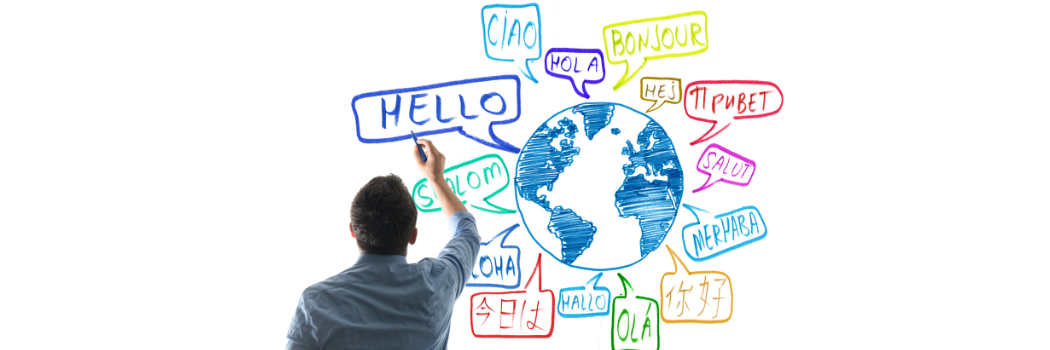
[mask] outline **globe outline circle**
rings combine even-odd
[[[628,264],[616,267],[602,268],[594,268],[574,265],[565,262],[561,259],[556,258],[548,249],[537,240],[529,227],[529,225],[525,218],[519,201],[521,196],[517,185],[514,186],[515,200],[515,205],[522,223],[531,238],[539,248],[552,258],[560,263],[572,268],[591,271],[607,271],[623,269],[634,265],[642,261],[658,249],[654,249],[647,254]],[[666,135],[666,129],[658,122],[650,116],[626,105],[614,102],[584,102],[587,103],[608,103],[618,107],[628,108],[627,109],[647,118],[655,123]],[[657,247],[663,244],[677,219],[682,203],[680,199],[675,206],[674,215],[668,227],[667,231],[663,234]],[[580,103],[563,109],[553,114],[541,123],[547,124],[556,116],[573,109],[582,104]],[[519,152],[515,166],[515,171],[514,180],[517,180],[518,169],[523,152]],[[675,154],[677,161],[677,151],[672,143],[671,147]],[[525,143],[526,144],[535,134],[534,130]],[[685,172],[683,168],[683,186]],[[680,160],[678,165],[681,167]]]

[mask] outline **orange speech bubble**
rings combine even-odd
[[[733,298],[731,281],[725,273],[714,271],[702,271],[690,272],[676,253],[668,246],[666,246],[675,264],[675,271],[663,275],[661,279],[661,309],[660,316],[665,323],[723,323],[728,321],[732,315]]]

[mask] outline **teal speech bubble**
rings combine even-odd
[[[483,38],[486,56],[493,60],[509,62],[513,62],[525,77],[538,84],[528,64],[532,61],[538,60],[542,52],[542,36],[539,5],[532,3],[521,5],[491,4],[483,7],[481,13]]]
[[[490,200],[509,186],[511,176],[503,159],[497,154],[488,154],[448,168],[444,171],[445,181],[465,205],[484,211],[499,214],[515,214],[515,210],[492,204]],[[433,212],[442,210],[428,179],[424,178],[416,183],[412,191],[413,200],[417,208],[423,212]]]

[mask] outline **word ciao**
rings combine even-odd
[[[655,102],[645,113],[649,113],[659,108],[665,103],[669,103],[676,104],[681,102],[682,98],[682,91],[681,80],[678,78],[665,78],[645,77],[640,80],[640,98],[645,101]]]
[[[692,145],[709,140],[724,130],[735,120],[765,117],[779,112],[783,103],[783,95],[778,86],[772,82],[747,80],[704,80],[693,82],[686,86],[684,108],[688,118],[713,124],[701,137],[689,143]]]
[[[648,61],[662,58],[695,55],[706,51],[708,47],[707,26],[707,17],[704,11],[695,11],[680,14],[622,22],[608,25],[603,28],[603,35],[607,57],[610,64],[627,63],[626,71],[613,88],[617,90],[637,74]]]
[[[596,84],[604,81],[605,73],[604,57],[601,50],[595,49],[553,48],[548,50],[544,60],[546,72],[552,76],[567,79],[571,82],[577,95],[586,98],[590,97],[586,90],[586,83]]]
[[[612,349],[634,349],[655,350],[660,348],[659,331],[660,307],[656,299],[640,296],[636,296],[633,287],[623,275],[618,273],[624,290],[623,295],[613,297],[611,330],[612,342]]]
[[[499,292],[484,292],[473,294],[470,299],[470,319],[471,331],[475,338],[550,338],[554,329],[554,296],[552,291],[542,289],[541,253],[537,258],[537,263],[523,290],[519,291]]]
[[[496,76],[456,81],[410,88],[379,91],[354,96],[352,103],[357,129],[357,138],[364,143],[385,143],[411,139],[411,130],[420,136],[439,134],[457,131],[463,136],[490,147],[517,154],[520,149],[498,138],[493,132],[493,126],[513,123],[518,120],[520,113],[520,79],[513,75]]]
[[[697,171],[709,176],[704,185],[692,191],[694,193],[706,189],[718,182],[724,182],[740,186],[747,186],[753,177],[756,167],[756,163],[752,160],[748,159],[717,144],[712,143],[705,149],[697,163]]]
[[[678,256],[670,247],[666,246],[672,258],[675,268],[674,272],[666,273],[662,276],[660,285],[662,310],[660,314],[664,322],[671,323],[725,323],[732,317],[733,298],[731,281],[725,273],[714,271],[701,271],[691,272]]]
[[[479,210],[497,214],[514,214],[515,210],[496,205],[491,202],[494,197],[502,192],[509,186],[511,176],[503,159],[497,154],[488,154],[448,168],[444,171],[445,181],[456,194],[460,197],[464,204]],[[416,182],[412,191],[413,200],[417,208],[423,212],[434,212],[442,210],[432,187],[428,179],[424,178]]]
[[[598,316],[602,316],[609,313],[609,306],[611,295],[611,291],[605,287],[599,287],[597,284],[604,273],[599,272],[582,286],[563,288],[559,292],[557,311],[560,316],[566,318],[577,318]]]
[[[690,205],[682,203],[684,207],[691,212],[696,221],[685,225],[682,229],[682,241],[687,255],[694,261],[698,262],[707,260],[765,238],[768,231],[765,223],[758,209],[753,206],[746,206],[739,209],[711,217],[709,212]]]
[[[500,61],[513,62],[525,77],[538,84],[527,63],[539,59],[542,51],[542,36],[539,6],[534,3],[522,5],[510,5],[496,4],[484,6],[481,12],[483,38],[486,55],[489,59]]]
[[[473,279],[465,285],[469,287],[493,287],[513,289],[520,285],[520,248],[516,246],[509,246],[504,243],[514,230],[521,225],[515,224],[501,232],[487,242],[481,243],[477,261],[471,274]],[[496,240],[500,240],[498,245],[492,245]]]

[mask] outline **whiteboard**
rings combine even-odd
[[[561,2],[260,3],[192,1],[166,4],[129,2],[7,3],[0,6],[3,184],[4,327],[15,345],[62,348],[98,344],[119,348],[281,348],[297,301],[304,288],[352,266],[359,254],[348,227],[350,199],[373,176],[397,173],[413,191],[419,212],[419,240],[409,248],[408,261],[435,256],[450,237],[412,161],[409,129],[433,141],[447,157],[448,174],[476,217],[484,245],[479,269],[454,306],[449,348],[655,348],[750,348],[798,345],[812,347],[1045,345],[1046,282],[1045,231],[1038,224],[1047,196],[1043,110],[1046,52],[1035,45],[1039,9],[1010,6],[991,8],[932,3],[853,5],[835,3]],[[519,311],[516,331],[482,326],[470,310],[500,295],[549,306],[539,329],[526,327]],[[537,169],[521,160],[567,139],[580,149],[548,190]],[[620,171],[633,154],[655,146],[662,136],[638,137],[652,121],[669,141],[674,157]],[[563,232],[592,240],[586,246],[563,246],[551,223],[555,217],[587,221]],[[554,126],[567,117],[579,133],[530,144],[542,125]],[[658,193],[625,184],[631,176],[672,189]],[[669,207],[672,216],[653,219],[646,239],[639,220]],[[584,114],[586,109],[612,108],[609,121]]]

